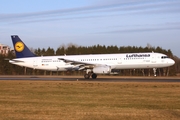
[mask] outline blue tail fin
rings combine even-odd
[[[35,57],[37,56],[28,49],[28,48],[17,35],[13,35],[11,36],[14,47],[14,48],[16,55],[17,58],[34,57]]]

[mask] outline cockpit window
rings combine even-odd
[[[168,56],[162,56],[161,59],[163,59],[170,58]]]

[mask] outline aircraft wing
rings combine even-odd
[[[68,64],[70,64],[83,67],[88,68],[92,68],[96,66],[106,66],[103,64],[95,64],[86,62],[76,61],[62,58],[58,58],[58,60],[61,60]]]
[[[75,65],[79,64],[88,65],[93,65],[95,64],[85,62],[77,61],[66,59],[62,58],[58,58],[58,60],[61,60],[65,62],[65,63],[69,63]]]

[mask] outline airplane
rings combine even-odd
[[[19,35],[13,35],[11,36],[15,51],[16,57],[16,58],[8,61],[12,64],[14,64],[20,66],[36,69],[42,70],[55,71],[74,71],[83,70],[87,72],[83,75],[85,79],[89,79],[91,77],[92,79],[96,79],[98,74],[111,74],[113,70],[128,69],[140,69],[153,68],[154,74],[155,77],[156,75],[156,69],[159,68],[167,67],[171,66],[175,64],[175,61],[167,56],[167,55],[160,53],[151,52],[139,53],[133,53],[105,54],[101,54],[79,55],[73,55],[51,56],[37,56],[29,50],[27,46],[24,43],[18,36]]]

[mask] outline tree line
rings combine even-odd
[[[102,45],[84,46],[79,46],[72,44],[67,46],[63,45],[62,45],[55,50],[49,46],[46,50],[45,48],[31,49],[37,56],[49,56],[54,55],[52,56],[63,55],[74,55],[93,54],[101,54],[120,53],[130,53],[149,52],[157,52],[166,54],[169,57],[175,60],[176,64],[172,66],[167,68],[158,68],[157,71],[157,75],[160,76],[174,76],[178,73],[180,73],[180,59],[176,56],[174,56],[170,49],[167,50],[160,47],[153,47],[149,45],[145,47],[129,46],[119,46],[121,47],[115,46],[108,46]],[[6,58],[11,59],[15,58],[15,56],[14,52],[11,52],[7,55],[0,55],[0,62],[1,66],[0,71],[0,75],[83,75],[85,71],[78,71],[56,72],[40,70],[35,70],[28,68],[26,68],[10,64],[8,60],[5,60]],[[152,76],[153,74],[153,70],[151,69],[127,69],[125,70],[120,70],[120,76]]]

